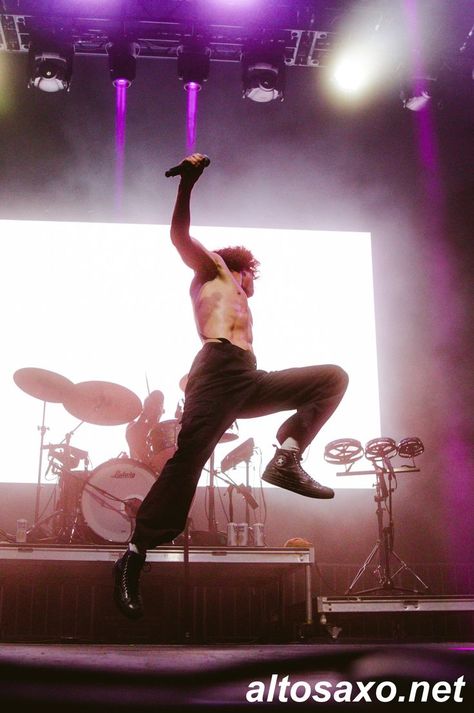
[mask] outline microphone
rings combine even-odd
[[[174,177],[179,175],[181,176],[191,169],[192,165],[190,162],[185,159],[179,164],[171,168],[165,172],[165,177]],[[209,166],[210,160],[208,156],[204,156],[204,158],[201,165],[205,168]]]

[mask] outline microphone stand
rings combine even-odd
[[[253,496],[250,485],[250,462],[251,456],[245,460],[246,474],[246,489],[247,495]],[[245,520],[249,528],[250,526],[250,513],[249,498],[245,496]]]
[[[209,532],[217,538],[218,531],[215,510],[215,490],[214,479],[216,475],[214,450],[210,456],[209,469],[209,501],[208,524]]]

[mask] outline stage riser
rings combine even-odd
[[[288,607],[296,604],[294,574],[275,571],[263,577],[254,566],[227,567],[218,565],[194,565],[189,588],[184,587],[182,564],[153,564],[152,571],[142,574],[142,588],[147,617],[137,622],[129,622],[113,607],[111,565],[104,563],[3,562],[0,583],[0,640],[4,642],[68,642],[115,643],[181,643],[185,641],[206,642],[238,642],[288,640],[299,625],[288,618]]]
[[[355,612],[348,614],[334,614],[327,617],[330,626],[336,626],[342,629],[338,637],[339,643],[346,643],[352,640],[376,642],[422,642],[426,643],[439,642],[468,642],[474,639],[474,614],[463,612],[402,612],[369,614]],[[318,615],[314,618],[318,622]]]

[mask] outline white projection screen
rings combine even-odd
[[[43,403],[18,388],[13,381],[14,371],[29,366],[55,371],[74,382],[97,380],[111,381],[130,388],[143,400],[147,393],[146,377],[152,389],[161,389],[165,395],[165,419],[173,419],[178,402],[183,396],[178,384],[201,345],[194,324],[188,290],[192,273],[181,261],[170,242],[168,226],[11,221],[0,221],[3,249],[1,289],[2,311],[1,321],[2,349],[0,428],[3,442],[0,481],[37,482]],[[268,370],[322,363],[337,363],[350,374],[350,385],[342,403],[305,454],[304,467],[319,481],[334,487],[370,487],[371,477],[335,477],[339,468],[323,461],[325,443],[341,437],[357,438],[363,443],[380,435],[380,424],[371,249],[371,236],[367,233],[235,228],[195,227],[191,232],[209,248],[245,244],[262,263],[251,304],[254,320],[254,345],[259,367]],[[240,440],[217,446],[216,464],[240,442],[252,436],[258,449],[251,466],[251,484],[258,484],[260,468],[272,457],[276,430],[285,414],[238,422]],[[71,444],[89,452],[91,469],[126,451],[125,426],[96,426],[84,422],[72,436]],[[59,404],[47,403],[45,443],[58,443],[80,423]],[[244,482],[244,465],[230,473],[237,482]],[[48,464],[45,456],[42,476]]]

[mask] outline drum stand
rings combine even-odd
[[[86,541],[82,528],[83,522],[80,507],[80,491],[84,481],[72,472],[62,469],[59,504],[59,508],[57,512],[60,517],[60,526],[56,533],[56,538],[59,543],[64,544],[71,544],[75,542],[85,543]]]
[[[82,489],[83,480],[74,473],[61,466],[55,465],[56,471],[52,471],[58,473],[60,493],[57,506],[54,512],[40,520],[27,532],[27,541],[35,541],[35,535],[41,527],[52,521],[52,535],[40,538],[36,541],[48,541],[63,544],[71,544],[78,541],[84,543],[85,539],[81,531],[82,519],[79,502],[78,481]],[[83,472],[87,473],[87,469]]]
[[[400,574],[405,571],[414,577],[421,585],[426,593],[430,589],[422,580],[393,549],[394,535],[394,523],[392,515],[392,495],[393,491],[392,482],[394,471],[388,458],[382,458],[383,466],[374,465],[376,480],[376,491],[373,499],[377,503],[376,513],[378,528],[378,539],[365,561],[361,566],[345,594],[368,594],[380,592],[388,593],[393,592],[406,592],[415,594],[420,593],[415,589],[409,589],[395,586],[394,579]],[[379,580],[379,586],[354,592],[354,587],[364,574],[377,556],[379,562],[374,572]],[[398,569],[392,574],[390,565],[392,556],[397,561]],[[389,520],[388,525],[384,525],[384,512],[388,513]],[[385,474],[388,474],[388,488],[385,480]]]
[[[45,476],[52,469],[53,473],[58,476],[59,494],[58,503],[53,513],[39,520],[40,489],[38,487],[37,492],[35,515],[35,522],[33,526],[26,534],[29,541],[34,540],[36,532],[44,525],[58,518],[59,524],[57,528],[53,523],[53,535],[39,539],[67,544],[71,544],[75,539],[79,531],[80,513],[78,493],[73,492],[73,488],[77,488],[76,482],[80,479],[66,467],[64,462],[57,456],[50,455],[50,462],[46,471]],[[70,445],[71,437],[84,422],[80,422],[71,432],[67,433],[63,440],[56,448],[64,444],[63,457],[69,465],[73,464],[73,467],[79,463],[73,454],[75,449]],[[51,450],[51,446],[44,446],[44,434],[46,430],[44,426],[44,409],[43,414],[43,425],[41,429],[41,448],[38,485],[39,487],[41,481],[42,457],[42,451],[47,448]],[[85,472],[87,472],[88,461],[86,456]],[[55,456],[59,463],[54,463]]]

